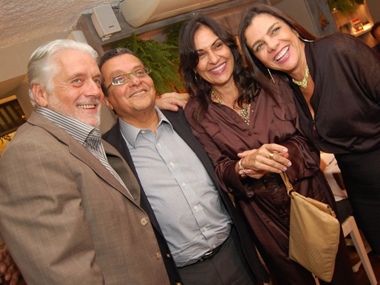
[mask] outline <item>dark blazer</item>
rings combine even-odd
[[[269,283],[269,276],[259,259],[254,246],[254,238],[253,234],[246,224],[243,215],[238,213],[227,193],[220,188],[213,166],[207,154],[200,143],[192,133],[182,109],[178,112],[162,111],[166,118],[170,121],[178,135],[188,144],[203,164],[214,183],[230,216],[235,226],[236,231],[233,231],[233,237],[236,243],[241,250],[239,253],[243,259],[247,260],[247,270],[256,278]],[[158,242],[162,252],[170,280],[174,284],[180,280],[179,275],[169,250],[168,246],[145,194],[141,186],[141,207],[146,211],[150,218],[156,234]],[[117,149],[127,162],[134,173],[138,177],[133,161],[127,146],[121,134],[119,121],[102,137]]]

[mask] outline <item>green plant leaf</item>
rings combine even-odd
[[[150,75],[155,83],[157,94],[162,94],[168,92],[184,92],[185,90],[178,72],[179,57],[178,48],[178,38],[181,24],[177,24],[170,26],[165,30],[166,38],[167,38],[164,42],[160,42],[153,40],[142,40],[134,33],[128,38],[117,44],[115,47],[126,47],[132,50],[139,59],[148,67],[152,70]]]
[[[327,2],[332,12],[335,9],[345,15],[355,11],[355,10],[357,7],[357,5],[361,5],[364,4],[364,0],[327,0]]]

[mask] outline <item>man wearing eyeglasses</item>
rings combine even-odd
[[[104,80],[102,87],[106,96],[105,104],[119,116],[118,123],[103,137],[119,151],[139,178],[143,190],[141,201],[145,201],[145,209],[151,216],[152,223],[156,230],[156,235],[162,249],[166,245],[166,256],[172,257],[184,284],[254,284],[256,279],[266,280],[266,274],[256,254],[253,244],[253,240],[231,202],[230,197],[220,189],[211,163],[201,145],[192,134],[181,108],[179,112],[161,111],[155,107],[156,92],[153,81],[149,75],[150,71],[129,49],[119,48],[107,52],[100,60],[99,64]]]
[[[114,285],[127,284],[169,284],[169,280],[150,218],[140,203],[141,191],[138,181],[126,162],[112,146],[101,140],[99,126],[100,107],[104,97],[101,88],[102,78],[96,60],[97,54],[89,45],[69,40],[57,40],[40,47],[32,54],[28,67],[28,77],[31,101],[37,107],[25,124],[21,126],[0,159],[0,227],[1,233],[27,284],[69,284]]]

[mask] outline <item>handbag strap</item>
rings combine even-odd
[[[280,173],[281,177],[282,178],[287,190],[288,196],[291,197],[291,193],[295,190],[294,189],[288,177],[286,172],[282,172]]]

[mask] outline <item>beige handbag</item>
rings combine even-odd
[[[290,220],[289,247],[289,257],[293,260],[301,265],[311,272],[320,279],[327,282],[331,282],[334,271],[336,256],[338,250],[340,231],[340,224],[336,217],[334,212],[328,204],[306,197],[294,191],[293,187],[287,175],[284,171],[281,175],[291,199]]]

